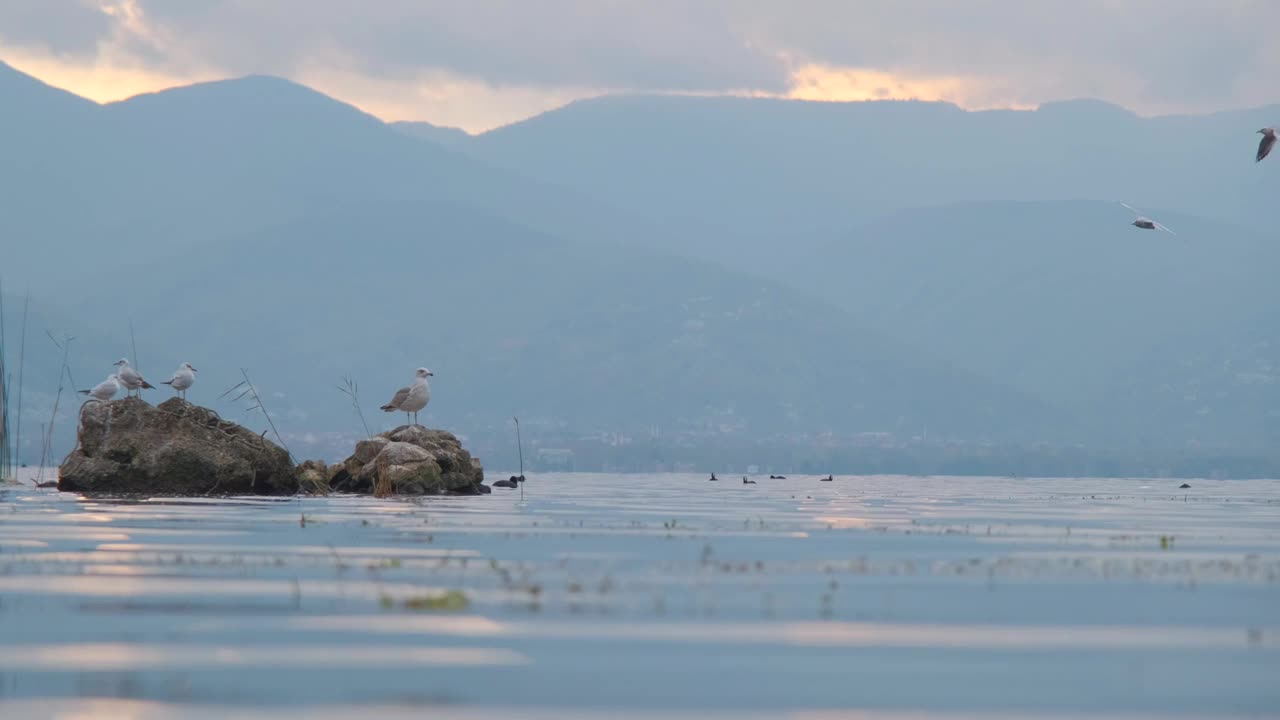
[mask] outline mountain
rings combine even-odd
[[[1280,440],[1280,370],[1274,352],[1280,345],[1280,293],[1270,276],[1280,262],[1280,237],[1171,211],[1145,208],[1178,235],[1135,229],[1131,212],[1115,203],[1069,201],[977,203],[906,210],[864,225],[839,240],[793,258],[780,275],[847,310],[856,321],[989,378],[997,379],[1091,420],[1098,439],[1128,442],[1199,442],[1262,447]]]
[[[1272,225],[1271,199],[1280,193],[1280,166],[1253,163],[1258,128],[1275,123],[1280,106],[1200,116],[1140,117],[1113,105],[1087,100],[1045,104],[1035,111],[966,111],[947,103],[900,101],[833,103],[747,98],[676,97],[643,95],[584,100],[481,135],[457,147],[487,162],[562,186],[651,219],[703,224],[693,241],[657,238],[652,241],[758,272],[768,272],[796,247],[812,247],[886,213],[922,206],[989,201],[1124,200],[1137,205],[1173,209],[1266,232]]]
[[[1031,428],[1066,427],[1065,416],[1024,395],[944,366],[880,335],[859,330],[840,311],[771,282],[753,279],[707,264],[644,250],[574,243],[544,236],[480,215],[440,206],[416,208],[388,204],[324,212],[304,221],[227,240],[180,267],[157,267],[147,283],[95,300],[105,324],[120,313],[139,319],[139,332],[210,367],[207,387],[231,386],[244,365],[278,398],[277,410],[308,428],[351,427],[350,407],[334,388],[341,376],[355,376],[367,390],[365,406],[371,408],[420,364],[436,371],[434,402],[426,416],[451,428],[500,424],[512,415],[584,428],[702,427],[712,422],[740,425],[754,433],[887,430],[986,437],[1030,437]],[[428,217],[449,232],[439,235],[418,230]]]
[[[415,121],[399,121],[388,123],[390,127],[408,136],[429,141],[446,146],[460,145],[470,140],[471,136],[465,131],[455,127],[439,126],[425,122]]]
[[[316,209],[399,198],[406,202],[436,202],[473,208],[543,232],[581,240],[627,242],[650,232],[645,222],[544,182],[524,178],[432,143],[410,138],[357,109],[299,85],[278,78],[250,77],[172,89],[102,106],[89,104],[86,116],[76,113],[77,131],[64,133],[72,113],[61,107],[52,110],[47,132],[36,125],[29,132],[36,147],[55,148],[23,162],[0,167],[0,188],[8,189],[9,206],[0,223],[5,235],[32,239],[15,249],[12,260],[25,266],[33,283],[59,281],[99,288],[113,270],[135,266],[139,258],[163,255],[178,259],[187,249],[248,228],[287,224],[304,218]],[[77,272],[65,262],[68,256],[78,257]],[[48,182],[29,183],[32,172]]]
[[[249,370],[274,418],[300,454],[339,454],[333,433],[360,434],[349,400],[335,388],[344,375],[358,379],[366,418],[376,425],[399,420],[373,411],[420,364],[438,373],[428,420],[463,432],[506,424],[511,416],[585,430],[729,427],[750,434],[883,430],[974,438],[1035,438],[1069,427],[1072,420],[1045,403],[934,359],[902,343],[856,326],[845,312],[781,284],[651,247],[655,225],[544,181],[532,180],[432,142],[414,139],[343,103],[277,78],[252,77],[170,90],[84,110],[77,133],[43,137],[44,147],[75,146],[76,153],[48,154],[40,163],[51,182],[39,189],[39,212],[12,202],[6,232],[25,241],[6,245],[6,270],[33,288],[33,304],[67,321],[78,382],[105,375],[116,358],[133,355],[153,382],[186,360],[201,371],[191,397],[237,420],[263,423],[220,395]],[[22,184],[11,167],[0,170],[14,188]],[[47,347],[39,363],[53,366]]]

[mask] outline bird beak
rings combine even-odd
[[[428,372],[427,375],[430,376],[434,376],[434,373],[432,372]]]
[[[198,372],[198,370],[196,368],[192,367],[190,367],[190,370],[193,372]]]

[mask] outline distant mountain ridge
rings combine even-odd
[[[1150,208],[1170,208],[1263,231],[1272,226],[1271,200],[1280,190],[1280,175],[1252,163],[1259,127],[1276,123],[1280,105],[1208,115],[1143,118],[1114,105],[1086,99],[1046,104],[1036,111],[999,110],[968,112],[950,104],[913,101],[830,103],[766,99],[653,96],[613,96],[581,101],[478,136],[460,148],[497,165],[579,191],[622,209],[722,227],[721,242],[707,241],[693,248],[705,257],[755,270],[767,270],[779,256],[775,249],[786,243],[816,243],[885,214],[913,207],[984,201],[1088,199],[1123,200]]]
[[[1280,167],[1251,161],[1258,128],[1280,114],[1280,107],[1149,119],[1095,100],[1048,103],[1036,111],[965,111],[946,103],[890,102],[836,104],[739,98],[609,97],[580,102],[476,137],[419,123],[388,125],[346,104],[280,78],[260,77],[200,84],[98,106],[0,66],[0,102],[20,110],[0,116],[0,131],[17,139],[0,173],[6,290],[21,276],[50,316],[85,330],[76,352],[113,359],[125,354],[120,330],[134,319],[146,354],[203,356],[202,384],[232,384],[242,363],[256,368],[296,426],[320,431],[351,424],[343,399],[310,392],[352,372],[368,387],[398,386],[405,367],[433,364],[441,388],[428,416],[463,428],[503,421],[514,412],[571,427],[743,427],[749,432],[806,435],[828,430],[915,433],[927,426],[935,438],[1040,440],[1140,447],[1264,447],[1280,440],[1276,325],[1280,299],[1269,278],[1280,243],[1270,218]],[[1179,231],[1176,237],[1137,230],[1123,199]]]
[[[430,141],[447,146],[451,146],[467,142],[472,138],[470,134],[459,128],[434,125],[430,123],[417,121],[399,121],[388,124],[393,128],[409,136]]]
[[[103,373],[116,358],[133,354],[126,334],[132,321],[149,375],[157,377],[184,360],[201,368],[193,399],[207,401],[238,381],[238,368],[249,367],[281,424],[320,436],[354,426],[349,401],[334,388],[344,374],[357,377],[372,421],[385,421],[374,409],[413,367],[427,364],[437,372],[437,388],[424,419],[464,431],[520,417],[585,429],[734,426],[753,433],[884,430],[993,437],[1033,437],[1071,427],[1071,419],[1044,402],[930,358],[912,347],[861,328],[830,304],[760,278],[664,250],[682,237],[640,214],[617,211],[582,194],[404,134],[345,104],[281,79],[255,77],[185,87],[73,112],[50,102],[49,119],[25,130],[33,152],[0,169],[9,206],[0,223],[6,242],[6,268],[32,285],[34,302],[67,319],[66,333],[93,328],[75,347],[77,375]]]

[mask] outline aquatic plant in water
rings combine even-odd
[[[467,609],[470,604],[470,599],[463,591],[454,589],[439,593],[408,596],[400,601],[399,605],[404,609],[418,611],[434,611],[455,612]],[[391,595],[384,593],[379,596],[380,605],[384,609],[393,609],[397,603]]]

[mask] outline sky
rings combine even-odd
[[[1199,113],[1274,103],[1280,68],[1280,2],[1273,0],[584,0],[3,0],[0,4],[0,59],[44,81],[101,102],[189,83],[252,74],[280,75],[342,99],[386,120],[420,120],[482,132],[585,97],[624,92],[765,96],[830,101],[902,98],[951,101],[965,108],[1028,108],[1053,100],[1095,96],[1144,114]]]

